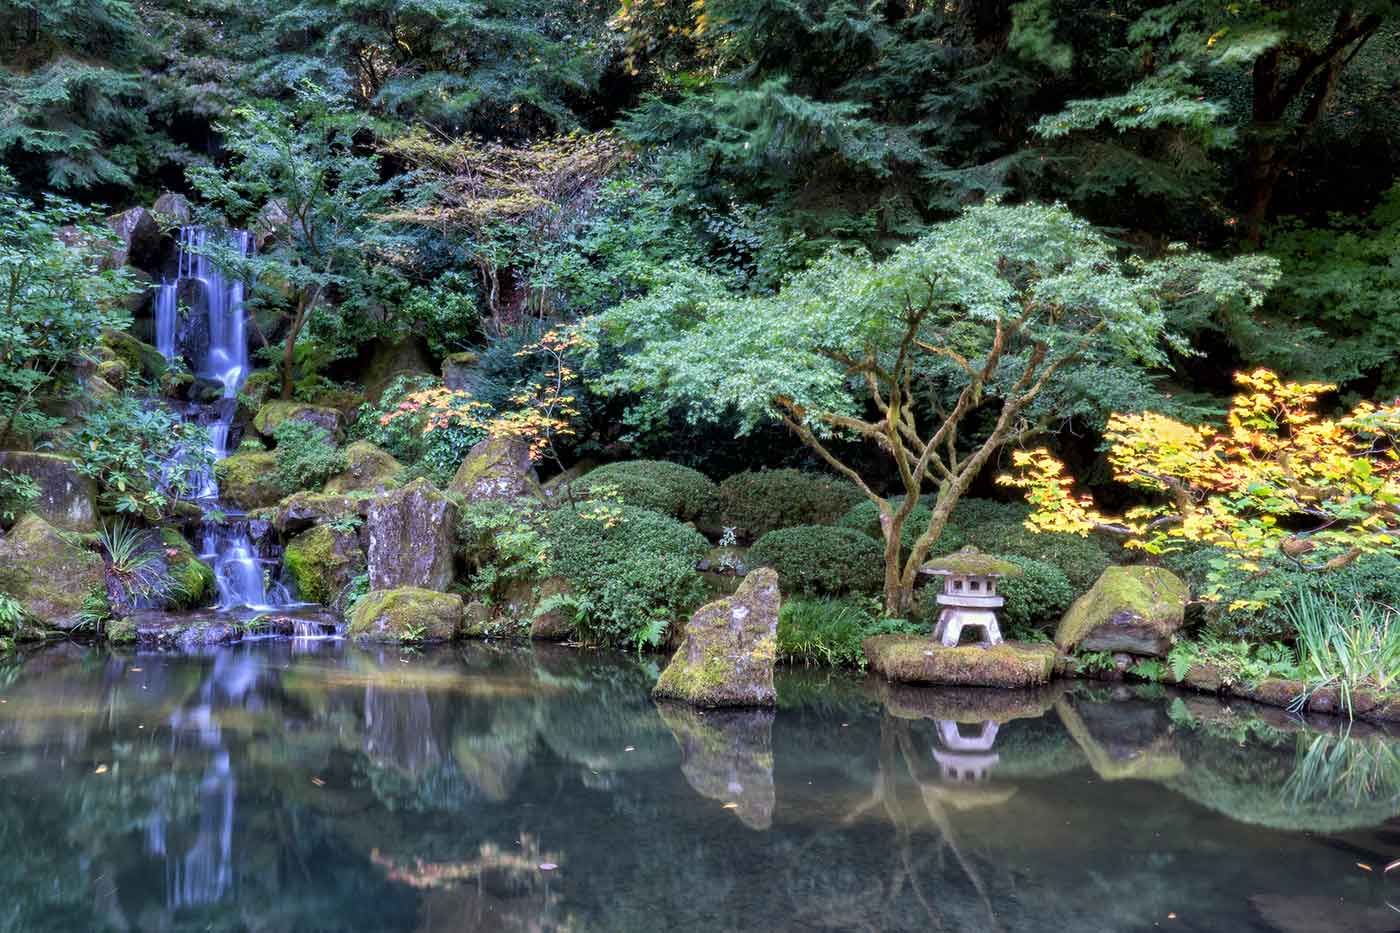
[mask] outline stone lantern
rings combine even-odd
[[[1004,599],[996,593],[997,580],[1004,577],[1019,576],[1022,570],[1014,564],[979,552],[974,548],[968,547],[949,556],[928,562],[919,570],[922,575],[943,577],[943,589],[937,596],[937,602],[942,607],[934,636],[943,647],[957,647],[964,627],[981,628],[982,637],[978,644],[988,646],[1000,644],[1002,639],[995,611],[1004,605]]]

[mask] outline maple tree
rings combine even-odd
[[[1220,548],[1227,558],[1213,570],[1209,599],[1230,575],[1263,577],[1269,564],[1282,559],[1310,572],[1336,570],[1364,554],[1395,549],[1400,533],[1400,400],[1386,405],[1363,402],[1339,418],[1323,418],[1317,410],[1319,398],[1335,388],[1329,384],[1286,382],[1267,369],[1235,375],[1239,388],[1223,426],[1186,424],[1153,412],[1112,415],[1105,430],[1115,479],[1155,495],[1155,500],[1114,517],[1101,512],[1089,496],[1076,492],[1063,464],[1044,448],[1014,453],[1018,473],[1001,477],[1000,482],[1022,489],[1034,509],[1026,523],[1037,530],[1086,534],[1098,530],[1125,536],[1127,546],[1158,555],[1191,542]],[[1240,598],[1229,609],[1259,608],[1259,598]]]

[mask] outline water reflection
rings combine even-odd
[[[1400,742],[1386,731],[1155,691],[1056,689],[1024,692],[902,689],[845,678],[780,677],[777,712],[703,712],[649,701],[653,666],[550,647],[523,649],[479,644],[427,652],[361,651],[336,641],[264,640],[191,657],[107,653],[63,645],[0,669],[0,884],[11,897],[0,913],[0,930],[235,929],[281,930],[1046,929],[1140,930],[1172,920],[1181,930],[1391,930],[1400,894],[1383,868],[1400,853]]]

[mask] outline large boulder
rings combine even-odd
[[[372,642],[441,642],[458,637],[463,620],[464,606],[461,596],[412,587],[402,587],[385,590],[373,590],[358,601],[351,616],[348,633],[351,638]]]
[[[778,618],[781,604],[777,573],[767,567],[752,571],[733,595],[699,608],[686,625],[684,639],[652,692],[655,697],[677,699],[701,707],[775,706],[776,696],[773,679]]]
[[[112,249],[103,264],[110,268],[118,268],[129,265],[151,268],[159,261],[162,243],[162,231],[154,215],[143,208],[136,207],[109,217],[106,222],[116,235],[118,242]]]
[[[154,381],[159,381],[168,368],[168,363],[157,348],[141,341],[129,333],[112,329],[107,329],[102,332],[102,345],[111,350],[117,359],[125,365],[129,373],[138,373]]]
[[[362,371],[367,399],[377,404],[385,390],[400,375],[432,375],[433,371],[427,346],[420,338],[411,337],[395,343],[379,342],[372,347]]]
[[[327,525],[319,525],[297,535],[287,542],[283,555],[283,578],[293,583],[301,600],[332,606],[353,578],[366,570],[366,557],[357,532],[337,529]]]
[[[158,220],[166,224],[175,225],[186,225],[191,222],[193,215],[192,208],[188,199],[178,193],[164,192],[155,201],[151,210]]]
[[[866,638],[861,645],[871,669],[892,682],[908,684],[1018,688],[1039,686],[1048,682],[1053,672],[1056,655],[1053,646],[1006,642],[990,647],[979,645],[944,647],[932,636],[886,635]]]
[[[283,491],[275,479],[276,461],[273,453],[266,451],[238,452],[215,463],[214,470],[222,501],[235,508],[247,511],[273,505],[281,499]]]
[[[480,381],[479,365],[480,357],[477,353],[465,351],[451,354],[444,358],[441,371],[444,384],[449,390],[476,394]]]
[[[344,415],[339,409],[283,400],[275,400],[264,403],[253,418],[253,427],[261,435],[270,439],[277,427],[287,421],[303,421],[321,427],[338,443],[344,438]]]
[[[0,470],[29,477],[38,486],[39,494],[29,507],[51,524],[64,530],[76,532],[90,532],[96,530],[96,486],[91,478],[81,475],[74,459],[56,454],[7,451],[0,453]]]
[[[375,499],[370,506],[366,522],[369,536],[368,563],[371,589],[382,590],[404,587],[417,587],[430,590],[445,590],[452,579],[458,509],[449,498],[422,478],[400,489],[389,492]]]
[[[539,494],[539,480],[531,460],[528,444],[516,438],[500,437],[488,437],[472,447],[448,485],[450,490],[461,495],[469,502],[496,500],[510,500],[526,495]]]
[[[1187,584],[1166,568],[1145,566],[1114,566],[1108,568],[1088,592],[1075,601],[1060,622],[1055,635],[1055,644],[1065,653],[1076,650],[1118,652],[1147,656],[1166,656],[1183,622],[1190,591]]]
[[[104,567],[102,559],[95,553],[69,543],[55,527],[36,514],[26,513],[0,541],[0,592],[20,601],[29,616],[52,628],[68,630],[81,624],[83,604],[91,592],[102,590],[104,583]]]
[[[260,511],[257,516],[266,520],[280,532],[295,532],[317,524],[329,523],[338,519],[366,518],[373,501],[370,497],[345,494],[302,491],[282,499],[275,507]]]
[[[402,464],[390,454],[368,441],[357,441],[344,449],[343,454],[347,466],[344,471],[332,477],[325,485],[324,492],[333,494],[360,491],[381,493],[395,487],[403,470]]]
[[[535,589],[537,601],[530,623],[530,637],[535,640],[560,641],[569,638],[575,631],[574,614],[564,600],[573,592],[568,580],[558,577],[544,579]]]

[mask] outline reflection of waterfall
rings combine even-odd
[[[180,229],[176,279],[158,287],[155,306],[158,349],[169,359],[188,353],[197,376],[222,384],[222,397],[212,403],[192,405],[188,415],[207,429],[210,441],[207,452],[211,463],[230,456],[235,440],[233,427],[238,408],[237,394],[248,376],[249,357],[245,318],[245,282],[240,278],[227,276],[206,253],[219,246],[244,259],[253,253],[253,241],[248,231],[212,231],[205,227],[189,226]],[[254,608],[262,611],[290,603],[284,587],[267,584],[265,566],[270,563],[256,551],[244,524],[235,516],[227,526],[206,521],[201,536],[201,557],[214,566],[219,596],[219,609]],[[207,509],[221,511],[218,485],[212,467],[192,477],[197,496]],[[193,296],[196,312],[203,309],[202,328],[194,329],[181,342],[177,306],[182,293]]]

